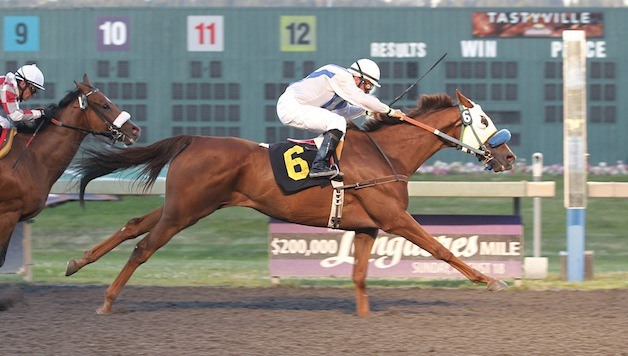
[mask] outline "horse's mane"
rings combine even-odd
[[[423,94],[418,101],[418,107],[410,110],[407,114],[410,117],[414,118],[432,112],[454,106],[454,101],[448,94],[435,94],[431,95]],[[389,125],[393,125],[401,123],[399,120],[385,117],[379,118],[370,118],[365,121],[363,125],[366,131],[372,131],[378,129],[383,126]]]
[[[79,95],[80,91],[77,87],[77,89],[69,91],[68,92],[64,98],[59,101],[58,107],[57,109],[65,108],[66,107],[76,99]]]
[[[411,110],[406,114],[410,117],[414,118],[425,114],[443,109],[454,106],[454,101],[449,95],[445,94],[436,94],[432,95],[422,95],[419,101],[417,108]]]
[[[24,133],[33,133],[39,125],[42,120],[46,120],[42,125],[41,130],[45,129],[50,123],[49,119],[44,118],[40,118],[30,122],[15,122],[16,126],[19,132]],[[47,107],[51,109],[54,116],[62,109],[69,105],[79,96],[80,92],[78,88],[68,92],[64,98],[59,101],[58,105],[51,104]]]

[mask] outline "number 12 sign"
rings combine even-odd
[[[224,51],[224,20],[223,16],[187,16],[187,50],[193,52],[213,52]]]

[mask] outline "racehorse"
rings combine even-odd
[[[4,264],[10,239],[17,223],[34,217],[44,209],[47,197],[53,185],[72,161],[85,137],[89,134],[103,136],[131,145],[139,138],[140,128],[133,124],[128,113],[121,111],[101,92],[92,86],[86,74],[82,83],[75,82],[76,89],[70,92],[56,105],[52,105],[53,119],[43,119],[36,124],[38,129],[27,133],[18,133],[14,138],[11,151],[0,162],[0,267]]]
[[[86,265],[95,261],[124,241],[148,233],[136,246],[129,259],[115,280],[106,290],[104,303],[96,312],[100,314],[110,313],[113,303],[135,270],[177,233],[218,209],[233,206],[250,207],[272,217],[299,224],[324,227],[328,224],[331,200],[335,190],[332,186],[310,188],[287,196],[275,181],[269,160],[269,150],[257,143],[238,138],[205,137],[181,135],[159,141],[146,147],[115,148],[109,150],[88,152],[77,166],[81,177],[80,196],[91,180],[110,173],[131,168],[141,168],[142,175],[133,180],[148,189],[168,162],[164,205],[145,215],[132,219],[120,230],[85,253],[80,260],[70,259],[65,275],[70,276]],[[501,290],[507,287],[504,282],[480,273],[455,256],[427,232],[406,210],[409,200],[407,183],[409,177],[430,157],[442,148],[456,146],[477,156],[489,168],[497,172],[511,169],[516,158],[503,137],[504,129],[498,132],[491,120],[478,105],[456,90],[458,105],[446,94],[422,96],[418,107],[396,125],[378,121],[367,130],[356,129],[357,125],[347,131],[342,159],[345,186],[344,209],[339,229],[355,231],[355,263],[352,277],[355,284],[357,314],[364,317],[370,313],[365,281],[370,253],[379,229],[407,239],[430,253],[437,259],[444,260],[473,282],[487,284],[488,290]]]

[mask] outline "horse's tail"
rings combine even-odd
[[[93,180],[102,176],[131,168],[140,167],[139,174],[135,179],[146,191],[152,186],[158,177],[161,171],[166,165],[191,144],[193,136],[180,135],[169,138],[157,142],[151,145],[143,147],[131,147],[127,148],[113,147],[105,151],[93,149],[89,149],[85,150],[84,155],[73,167],[77,169],[80,180],[80,202],[83,204],[86,186]]]

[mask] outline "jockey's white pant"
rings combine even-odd
[[[7,129],[11,127],[11,122],[7,118],[0,116],[0,128],[5,129]]]
[[[347,124],[345,118],[328,110],[314,106],[301,104],[289,93],[284,93],[279,98],[277,104],[277,113],[280,120],[283,124],[317,133],[322,133],[334,129],[340,130],[343,134],[346,133]]]

